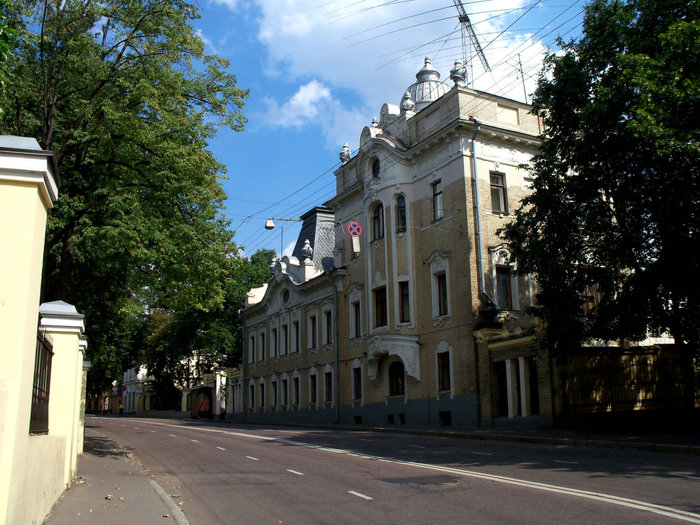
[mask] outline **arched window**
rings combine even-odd
[[[375,208],[373,212],[372,221],[372,240],[379,239],[384,237],[384,220],[383,205],[379,203]]]
[[[405,394],[404,381],[404,367],[403,363],[399,361],[394,361],[389,367],[388,375],[389,377],[389,395],[393,396]]]
[[[372,174],[373,178],[377,178],[379,177],[380,167],[380,163],[379,159],[375,158],[372,163]]]
[[[404,195],[399,195],[396,199],[396,232],[401,233],[406,232],[407,227],[406,208],[406,201]]]

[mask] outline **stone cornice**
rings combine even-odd
[[[27,183],[38,187],[43,202],[47,209],[51,208],[58,197],[57,170],[53,152],[44,150],[33,150],[5,147],[0,147],[0,181]]]

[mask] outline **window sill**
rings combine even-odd
[[[437,226],[451,219],[452,219],[453,215],[447,215],[435,220],[419,229],[421,232]]]

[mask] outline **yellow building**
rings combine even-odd
[[[52,152],[42,150],[34,139],[2,135],[0,142],[0,333],[0,417],[0,524],[41,523],[53,504],[70,482],[75,473],[78,453],[82,451],[82,420],[84,412],[84,381],[83,356],[86,346],[83,317],[72,306],[60,301],[39,305],[39,297],[47,213],[57,198],[57,172]]]
[[[457,62],[450,76],[455,86],[446,86],[428,58],[398,105],[384,104],[378,118],[362,130],[357,153],[344,146],[336,175],[336,196],[307,215],[293,257],[281,259],[268,285],[251,291],[241,313],[246,325],[243,403],[247,420],[321,421],[381,426],[388,425],[469,427],[512,424],[545,425],[551,423],[551,400],[548,358],[539,351],[536,326],[522,312],[534,299],[534,284],[528,277],[515,277],[507,249],[496,233],[529,190],[528,172],[521,167],[539,148],[540,123],[526,104],[464,87],[465,68]]]

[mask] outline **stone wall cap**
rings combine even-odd
[[[28,137],[9,135],[0,135],[0,148],[5,148],[15,150],[29,150],[38,152],[43,151],[36,139],[32,137]]]
[[[77,312],[75,306],[61,300],[42,303],[39,308],[39,312],[41,316],[45,317],[49,316],[74,318],[79,319],[83,319],[84,315]]]

